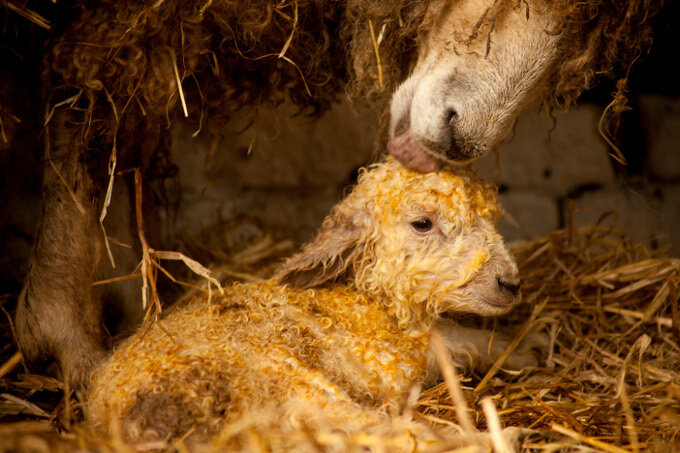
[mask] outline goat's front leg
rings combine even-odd
[[[493,332],[488,330],[464,327],[451,320],[441,319],[433,326],[440,334],[444,345],[449,352],[455,365],[464,371],[487,371],[506,349],[513,340],[513,336],[505,332]],[[548,345],[548,340],[543,334],[533,333],[527,336],[509,356],[504,363],[503,369],[519,370],[526,367],[539,365],[543,354]],[[440,369],[431,347],[428,353],[428,366],[427,383],[432,384],[441,378]]]
[[[44,169],[42,214],[35,238],[26,281],[18,302],[15,324],[18,345],[28,363],[32,365],[51,360],[55,360],[63,380],[69,382],[72,388],[81,388],[87,385],[90,370],[104,357],[107,337],[102,321],[100,301],[91,283],[100,276],[103,262],[103,235],[97,220],[100,207],[100,190],[92,180],[87,162],[92,158],[86,154],[95,152],[87,149],[80,135],[82,125],[68,112],[56,112],[47,132],[48,147]]]

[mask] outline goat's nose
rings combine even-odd
[[[497,280],[499,287],[502,291],[508,292],[516,297],[520,290],[520,280],[513,280],[513,281],[505,279],[501,277],[498,277]]]
[[[461,163],[465,163],[480,156],[486,152],[484,147],[482,147],[477,143],[475,146],[475,141],[466,140],[462,126],[461,128],[462,116],[461,111],[453,108],[446,108],[443,115],[442,129],[446,131],[447,138],[441,142],[440,147],[446,158],[455,162]],[[438,150],[435,145],[434,150]]]
[[[444,111],[443,122],[442,126],[444,130],[448,130],[450,135],[450,140],[448,143],[448,148],[443,149],[447,157],[455,161],[462,160],[466,160],[470,157],[465,154],[463,149],[459,146],[458,132],[459,114],[457,110],[453,108],[449,108]]]

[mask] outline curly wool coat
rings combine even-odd
[[[391,160],[363,173],[355,190],[331,212],[315,240],[284,264],[276,279],[254,284],[234,284],[221,295],[204,293],[183,308],[129,338],[95,373],[87,411],[91,423],[104,429],[120,421],[126,439],[142,440],[175,439],[191,431],[193,439],[219,438],[227,426],[254,409],[271,408],[281,415],[277,422],[285,430],[305,426],[317,430],[316,414],[326,414],[322,422],[349,432],[388,422],[403,406],[410,388],[423,383],[432,361],[429,350],[429,331],[446,311],[464,311],[487,315],[505,313],[520,299],[497,288],[499,278],[516,279],[517,269],[492,225],[499,212],[494,191],[468,177],[442,171],[430,174],[410,173]],[[425,427],[414,422],[408,429],[425,444],[434,440]],[[423,217],[432,222],[429,230],[422,225]]]

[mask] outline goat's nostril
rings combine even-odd
[[[399,136],[405,133],[406,133],[410,126],[410,119],[408,115],[405,115],[397,122],[395,127],[394,134],[395,137]]]
[[[446,114],[445,119],[446,117],[446,122],[450,124],[451,123],[456,120],[456,119],[458,115],[457,111],[454,109],[448,109],[446,112]]]
[[[502,290],[510,292],[513,296],[517,296],[519,292],[520,288],[520,284],[518,283],[515,284],[501,278],[497,278],[497,281],[500,288]]]

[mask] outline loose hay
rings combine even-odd
[[[459,451],[484,451],[494,445],[487,431],[484,399],[490,397],[502,427],[515,429],[503,431],[506,440],[518,439],[515,448],[520,451],[674,451],[680,448],[677,434],[680,429],[680,380],[677,369],[680,358],[678,342],[678,278],[680,274],[680,260],[631,242],[618,230],[599,226],[575,230],[559,230],[546,237],[512,246],[523,276],[523,292],[528,303],[497,322],[501,324],[520,326],[526,323],[530,313],[545,301],[532,330],[542,330],[551,336],[545,366],[526,370],[517,376],[497,374],[475,392],[481,376],[463,379],[463,390],[469,413],[478,432],[471,438],[442,438],[442,447],[447,446],[453,450],[470,445],[484,446]],[[333,430],[311,434],[303,425],[296,435],[283,439],[273,424],[270,432],[257,432],[251,429],[252,423],[242,418],[228,433],[228,444],[249,451],[279,450],[294,447],[310,451],[345,451],[367,446],[388,451],[397,444],[404,447],[411,441],[403,433],[380,429],[350,436]],[[10,415],[6,403],[0,403],[0,417],[9,424],[0,425],[0,451],[23,446],[32,451],[67,450],[66,445],[109,451],[128,451],[119,439],[103,438],[75,426],[67,433],[58,435],[43,422],[26,422],[30,415]],[[63,412],[63,401],[57,405],[58,386],[37,376],[21,374],[21,367],[15,367],[17,373],[0,378],[0,391],[29,402],[49,413],[52,421]],[[457,426],[456,408],[444,383],[422,392],[414,408],[414,419],[428,422],[434,428]],[[169,445],[134,445],[138,449],[166,449]],[[13,349],[1,348],[3,363],[13,355]],[[480,318],[467,317],[460,322],[481,323]]]
[[[597,449],[607,451],[671,451],[680,447],[677,434],[680,429],[680,381],[677,369],[680,359],[678,343],[677,285],[680,268],[680,260],[666,257],[659,251],[651,251],[642,245],[631,243],[621,232],[611,228],[590,227],[575,231],[561,230],[531,242],[514,244],[513,251],[519,262],[525,297],[531,302],[498,322],[510,325],[520,325],[533,307],[547,299],[547,304],[537,320],[551,340],[545,367],[528,370],[513,382],[495,377],[480,391],[473,391],[474,379],[466,389],[466,396],[473,410],[473,418],[482,428],[486,423],[476,395],[490,395],[497,404],[502,425],[529,429],[520,450]],[[417,407],[422,412],[443,422],[454,417],[449,399],[442,384],[425,392]]]

